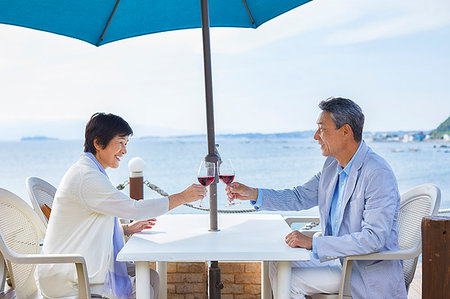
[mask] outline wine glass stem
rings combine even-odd
[[[233,199],[230,201],[229,202],[226,206],[226,207],[230,207],[241,203],[239,202],[238,202],[234,199]],[[228,183],[227,186],[229,185]]]

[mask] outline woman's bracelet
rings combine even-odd
[[[133,234],[131,233],[129,233],[128,228],[128,224],[125,224],[124,227],[124,231],[126,236],[129,237]]]

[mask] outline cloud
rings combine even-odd
[[[324,77],[324,73],[342,72],[342,61],[347,57],[338,51],[328,51],[338,45],[380,41],[376,50],[384,49],[384,39],[426,31],[449,25],[450,1],[434,0],[426,3],[422,1],[388,0],[367,1],[355,0],[315,0],[263,24],[257,29],[211,28],[211,44],[213,55],[213,78],[217,131],[277,131],[310,126],[316,119],[306,120],[295,115],[290,116],[292,111],[316,117],[315,111],[306,111],[304,107],[318,108],[315,102],[305,104],[303,99],[320,99],[333,94],[347,94],[358,85],[364,86],[366,73],[363,68],[346,63],[347,74],[337,84],[331,75]],[[43,121],[78,120],[85,121],[93,112],[104,111],[119,114],[132,123],[169,128],[182,128],[189,131],[204,132],[205,120],[202,44],[200,29],[182,30],[148,35],[116,42],[98,48],[78,40],[38,31],[0,24],[0,87],[3,107],[0,113],[0,119],[8,124],[0,124],[0,128],[12,134],[17,123],[33,120],[37,131]],[[448,56],[444,53],[448,44],[430,44],[419,53],[412,49],[405,49],[423,62],[422,69],[428,69],[435,65],[441,66],[427,76],[434,82],[436,94],[443,99],[448,97],[448,91],[440,80],[448,77]],[[364,68],[374,67],[368,55],[355,47],[353,61],[365,61]],[[408,86],[414,86],[409,97],[420,99],[417,93],[420,77],[407,78]],[[417,66],[387,66],[391,74],[406,69],[417,71]],[[377,96],[388,94],[390,98],[394,98],[389,84]],[[280,98],[286,105],[274,107],[270,101]],[[388,76],[383,72],[382,76],[396,83],[399,78]],[[365,91],[352,91],[357,98]],[[276,121],[268,121],[275,113]],[[404,87],[397,85],[399,92]],[[284,49],[277,46],[283,43]],[[437,103],[448,103],[441,100]]]
[[[312,1],[290,11],[267,22],[256,29],[222,28],[212,28],[211,31],[212,48],[216,53],[235,54],[246,52],[284,40],[326,28],[332,28],[348,22],[357,17],[359,8],[353,5],[343,4],[347,1],[323,0],[325,1]]]
[[[257,29],[221,28],[211,28],[212,52],[233,55],[254,50],[286,39],[293,38],[300,40],[302,35],[316,33],[323,38],[324,44],[333,45],[352,44],[401,36],[431,30],[450,25],[450,0],[434,0],[425,3],[419,0],[382,0],[372,1],[350,0],[324,0],[320,1],[312,1],[306,4],[265,23]],[[201,52],[201,43],[192,44],[197,51]]]
[[[380,1],[372,2],[361,11],[357,22],[351,22],[346,26],[347,28],[338,30],[326,39],[326,43],[332,45],[352,44],[382,39],[397,37],[435,29],[450,25],[450,2],[447,0],[442,1],[436,0],[424,3],[423,1]],[[373,15],[379,15],[374,18]]]

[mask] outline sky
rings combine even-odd
[[[257,29],[211,28],[211,37],[213,89],[216,133],[266,133],[314,130],[319,113],[318,102],[331,96],[349,97],[361,106],[366,116],[365,131],[428,130],[434,129],[450,115],[450,1],[386,0],[369,1],[353,0],[314,0],[264,24]],[[83,139],[84,126],[94,112],[104,112],[118,114],[128,121],[134,130],[134,137],[200,134],[206,133],[206,119],[201,30],[197,29],[159,33],[124,40],[97,47],[75,39],[29,29],[0,24],[0,140],[18,140],[22,137],[39,135],[64,139]]]

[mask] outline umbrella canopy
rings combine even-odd
[[[0,23],[20,26],[49,32],[74,38],[99,46],[123,39],[159,32],[192,28],[202,28],[205,83],[206,115],[207,120],[208,154],[205,158],[206,161],[217,163],[219,159],[215,146],[213,100],[210,48],[209,27],[239,27],[256,28],[271,19],[312,0],[209,0],[181,0],[12,0],[0,0]],[[214,231],[218,230],[217,217],[217,187],[215,181],[210,187],[210,230]]]
[[[202,27],[201,0],[67,0],[0,0],[0,23],[16,25],[50,32],[79,39],[97,46],[127,38],[164,31]],[[271,19],[311,0],[209,0],[209,7],[210,27],[241,27],[256,28]]]
[[[306,3],[311,0],[209,0],[175,0],[4,0],[0,0],[0,23],[20,26],[45,31],[78,39],[99,46],[118,40],[159,32],[202,27],[205,85],[205,91],[207,122],[208,154],[205,158],[206,161],[217,163],[219,159],[215,145],[213,102],[209,27],[241,27],[256,28],[265,22],[296,7]],[[220,298],[220,269],[217,261],[212,261],[209,272],[209,293],[212,298]],[[214,182],[210,187],[210,230],[218,231],[217,216],[217,186]]]

